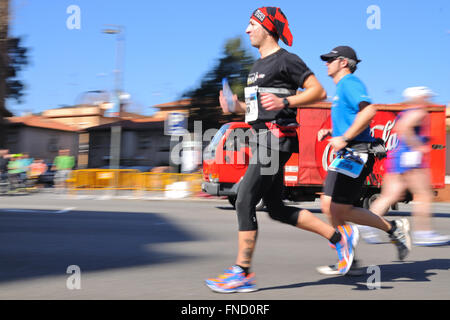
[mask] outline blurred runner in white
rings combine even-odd
[[[388,157],[386,161],[386,172],[383,183],[381,195],[371,204],[370,211],[381,216],[385,214],[391,206],[403,198],[405,191],[409,190],[413,195],[414,207],[412,214],[414,232],[412,233],[413,243],[420,246],[428,246],[445,245],[449,243],[450,237],[439,234],[432,229],[431,219],[432,215],[431,208],[433,197],[429,164],[430,147],[428,143],[429,138],[429,115],[425,107],[430,104],[430,98],[434,95],[431,90],[426,87],[411,87],[404,90],[403,94],[409,107],[398,115],[396,126],[399,142],[398,147],[388,153]],[[364,228],[360,230],[363,234],[363,238],[368,236],[368,242],[378,242],[377,237]]]

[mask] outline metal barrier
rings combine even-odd
[[[129,169],[83,169],[81,170],[72,170],[71,177],[67,180],[70,191],[85,190],[125,190],[148,191],[169,191],[177,188],[177,183],[181,182],[185,184],[178,184],[178,188],[182,187],[186,191],[193,193],[199,193],[201,190],[202,174],[196,174],[161,173],[141,172],[137,170]]]
[[[200,192],[201,190],[202,174],[189,174],[167,173],[141,173],[137,175],[138,177],[137,189],[144,191],[165,191],[170,190],[169,186],[173,186],[176,182],[186,182],[188,186],[187,190],[191,192]]]
[[[85,169],[81,170],[76,170],[72,171],[70,180],[69,178],[70,189],[77,190],[95,190],[99,189],[106,190],[131,190],[136,189],[136,176],[139,172],[138,170],[128,169]]]

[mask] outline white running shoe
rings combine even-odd
[[[389,235],[392,243],[397,247],[399,260],[404,260],[411,250],[411,244],[410,225],[407,219],[406,218],[395,220],[395,222],[397,227],[393,234]]]
[[[450,240],[450,237],[446,235],[442,235],[434,231],[416,231],[414,232],[413,233],[413,244],[419,246],[441,246],[449,244]]]
[[[338,263],[334,264],[325,266],[320,266],[316,268],[317,272],[324,275],[340,275],[340,273],[338,269]],[[360,276],[364,274],[366,274],[366,269],[360,266],[360,264],[358,260],[354,259],[352,265],[346,275],[351,276]]]
[[[361,237],[365,240],[366,243],[371,244],[379,244],[383,242],[380,236],[380,232],[375,228],[367,226],[359,225],[357,226],[360,232]]]

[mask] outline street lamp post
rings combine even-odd
[[[122,101],[123,73],[124,49],[125,36],[124,31],[124,26],[112,25],[108,25],[108,28],[101,31],[106,34],[113,34],[117,36],[116,62],[115,79],[115,90],[116,108],[115,108],[118,113],[119,119],[122,115],[122,108],[123,106]],[[120,120],[119,123],[111,127],[110,159],[110,169],[120,169],[121,138],[121,129]]]

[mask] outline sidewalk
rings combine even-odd
[[[40,190],[39,193],[45,193],[57,195],[61,195],[78,198],[79,199],[87,199],[106,200],[115,199],[138,200],[197,200],[201,201],[216,200],[227,200],[227,197],[212,196],[202,192],[194,193],[196,194],[185,192],[179,193],[160,191],[151,191],[129,190],[75,190],[77,191],[70,190],[62,193],[52,188]]]
[[[94,190],[70,190],[63,193],[59,193],[53,188],[43,188],[37,193],[42,193],[71,196],[83,199],[90,199],[107,200],[111,199],[146,200],[219,200],[227,200],[227,196],[212,196],[203,192],[194,193],[182,192],[152,191],[130,190],[100,190],[102,189]],[[444,189],[437,189],[437,194],[433,200],[434,203],[450,203],[450,184],[446,184]],[[446,181],[446,183],[450,181],[450,175]]]

